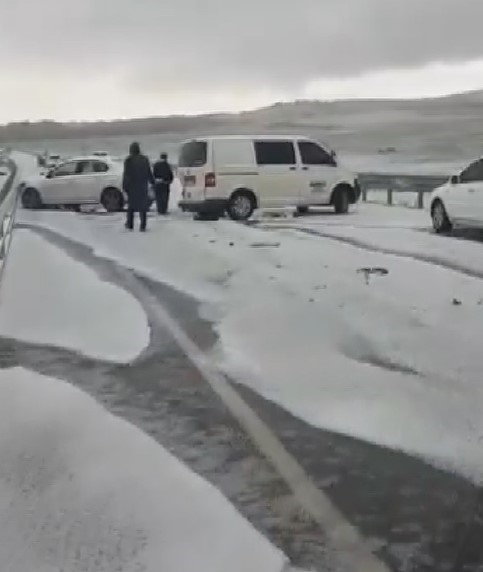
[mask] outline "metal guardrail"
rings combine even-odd
[[[368,191],[387,191],[387,205],[393,205],[393,194],[400,192],[412,192],[417,193],[417,207],[422,209],[424,206],[424,195],[431,192],[437,187],[445,183],[449,177],[437,176],[390,174],[362,173],[358,175],[362,191],[362,200],[367,201]]]
[[[0,160],[0,166],[9,168],[9,175],[3,186],[0,190],[0,281],[6,264],[11,241],[15,215],[18,199],[18,194],[15,185],[17,174],[17,166],[9,157],[2,157]]]

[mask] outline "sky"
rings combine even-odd
[[[279,101],[298,99],[395,98],[429,97],[483,88],[483,43],[481,33],[483,18],[483,0],[228,0],[0,0],[0,67],[2,71],[0,97],[0,122],[49,118],[59,120],[107,119],[156,115],[185,114],[250,109]]]

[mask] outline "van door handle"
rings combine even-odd
[[[294,166],[292,166],[288,168],[292,171],[295,171],[296,169],[296,167]]]
[[[475,193],[475,189],[473,188],[471,188],[467,190],[469,191],[467,192],[471,193]]]
[[[303,165],[302,170],[307,171],[309,170],[309,167],[305,166],[304,167]]]

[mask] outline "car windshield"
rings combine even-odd
[[[0,572],[483,572],[483,351],[483,39],[483,0],[245,0],[43,1],[5,0],[1,3],[0,187]]]

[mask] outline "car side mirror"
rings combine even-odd
[[[52,169],[50,170],[46,173],[45,178],[49,179],[53,178],[54,174],[54,170]]]
[[[457,175],[453,175],[450,180],[450,182],[452,185],[456,185],[459,184],[460,180],[459,176]]]

